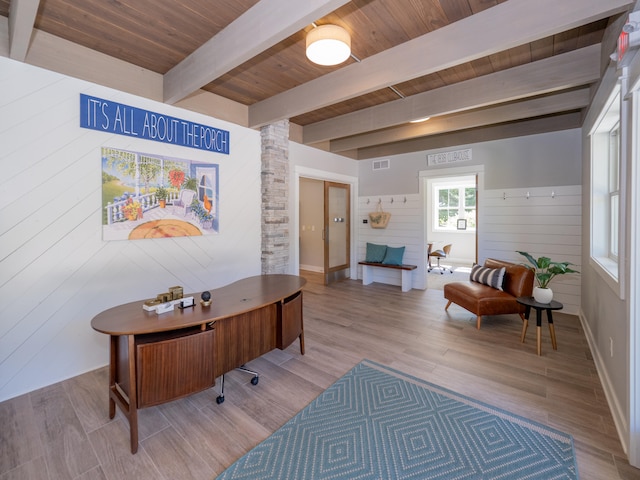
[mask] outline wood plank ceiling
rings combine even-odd
[[[201,89],[242,104],[248,111],[246,126],[256,127],[285,118],[302,127],[302,142],[360,159],[489,139],[579,126],[591,94],[616,44],[601,44],[605,38],[615,38],[633,4],[631,0],[304,0],[0,0],[0,16],[6,17],[8,56],[28,63],[33,31],[40,31],[162,75],[164,102],[174,103]],[[340,66],[324,67],[311,63],[304,55],[306,33],[316,25],[337,24],[350,31],[353,56]],[[416,125],[408,121],[430,115],[432,120]]]

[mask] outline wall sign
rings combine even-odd
[[[463,149],[465,150],[460,150],[427,155],[428,166],[463,162],[470,161],[472,158],[472,149]]]
[[[219,129],[166,115],[141,109],[99,98],[80,94],[80,127],[121,135],[134,137],[225,154],[229,154],[229,145],[230,135],[229,131]]]

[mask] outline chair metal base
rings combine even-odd
[[[253,375],[251,382],[252,385],[257,385],[259,381],[259,374],[254,371],[249,369],[243,365],[235,369]],[[221,393],[216,399],[217,404],[223,403],[225,398],[224,395],[224,383],[225,377],[224,373],[221,377]]]
[[[449,271],[452,275],[453,274],[453,270],[452,270],[451,266],[446,266],[440,265],[440,256],[435,256],[437,259],[437,265],[434,267],[430,267],[428,268],[428,272],[430,272],[434,270],[440,270],[440,274],[442,275],[445,271]]]

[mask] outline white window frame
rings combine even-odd
[[[458,232],[460,233],[467,232],[471,234],[475,234],[477,228],[468,224],[465,230],[458,230],[456,226],[442,227],[439,224],[439,211],[441,207],[439,205],[439,194],[440,190],[445,190],[458,189],[460,202],[457,208],[459,214],[457,219],[466,219],[465,189],[470,188],[476,189],[475,178],[473,181],[465,182],[439,182],[433,184],[432,220],[433,218],[432,229],[436,232]],[[476,193],[476,203],[473,207],[476,211],[475,220],[477,226],[477,190]]]
[[[623,82],[616,82],[605,101],[590,133],[590,146],[591,184],[590,194],[591,202],[590,263],[594,269],[618,295],[622,299],[624,295],[620,266],[622,262],[621,254],[624,238],[624,167],[625,138],[624,131],[624,93]]]

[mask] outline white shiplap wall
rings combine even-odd
[[[582,204],[581,185],[491,190],[484,190],[483,203],[479,205],[479,262],[481,263],[487,258],[496,258],[521,263],[527,262],[524,257],[516,253],[516,250],[529,252],[535,257],[546,256],[555,261],[568,261],[576,265],[574,269],[581,271],[581,223]],[[550,286],[554,292],[554,299],[563,303],[565,312],[575,314],[579,312],[581,276],[576,274],[557,277],[551,282]]]
[[[359,197],[358,202],[358,250],[357,261],[364,261],[366,254],[366,243],[384,244],[393,247],[406,246],[402,263],[417,265],[417,269],[412,272],[412,277],[413,288],[425,289],[425,280],[423,243],[422,239],[424,226],[422,201],[419,194],[410,194],[408,195],[391,195]],[[362,220],[369,219],[368,214],[375,211],[379,200],[384,211],[392,214],[389,223],[385,229],[372,229],[369,223],[364,224]],[[401,286],[401,272],[389,269],[374,269],[373,281]],[[358,266],[358,278],[362,279],[362,267]]]
[[[182,285],[187,293],[218,287],[247,276],[260,274],[260,192],[261,180],[259,132],[159,103],[95,85],[0,57],[0,244],[0,401],[104,365],[108,362],[108,337],[91,330],[91,318],[104,309],[123,303],[152,297],[174,285]],[[169,239],[104,242],[101,235],[101,173],[100,150],[102,145],[220,164],[220,231],[218,235]],[[230,155],[223,155],[79,128],[79,93],[87,94],[231,131]]]

